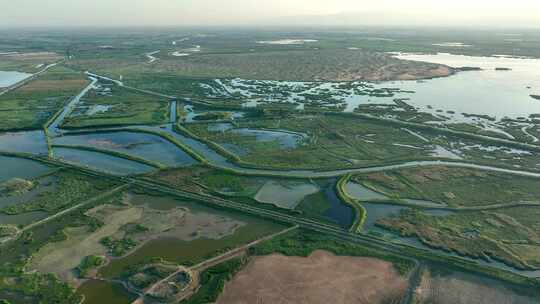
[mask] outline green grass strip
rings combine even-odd
[[[338,182],[336,186],[337,193],[340,199],[352,206],[355,210],[356,216],[355,221],[349,230],[352,232],[358,233],[362,232],[365,222],[367,218],[367,211],[360,201],[350,197],[345,188],[352,176],[351,174],[347,174],[342,176]]]

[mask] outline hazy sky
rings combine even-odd
[[[396,25],[400,24],[417,25],[487,25],[540,27],[540,1],[535,0],[346,0],[0,0],[0,26],[51,25],[55,26],[80,25],[112,26],[133,25],[214,25],[317,24],[360,25],[365,24]],[[313,16],[326,16],[319,19]]]

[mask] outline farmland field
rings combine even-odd
[[[338,303],[350,303],[358,301],[366,301],[370,303],[387,303],[397,301],[403,296],[407,284],[406,280],[395,271],[390,263],[368,258],[338,257],[323,251],[316,251],[307,258],[291,257],[276,255],[255,258],[225,286],[223,294],[219,297],[217,303],[251,303],[255,301],[263,301],[287,303],[327,303],[331,301]],[[392,292],[388,293],[389,288]]]
[[[0,130],[33,129],[39,129],[76,94],[86,86],[88,82],[85,78],[82,73],[65,67],[54,67],[41,76],[33,80],[16,90],[0,96]]]

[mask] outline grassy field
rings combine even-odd
[[[20,53],[17,53],[0,55],[0,70],[5,71],[16,71],[30,73],[35,73],[43,69],[46,65],[54,63],[62,59],[61,56],[53,52],[24,52]]]
[[[377,222],[378,226],[397,232],[404,236],[413,236],[418,238],[425,244],[432,247],[459,253],[468,256],[483,259],[492,258],[520,269],[540,269],[540,248],[539,244],[540,236],[537,218],[540,210],[534,207],[515,207],[517,208],[479,212],[462,212],[442,217],[432,216],[417,210],[405,210],[399,216],[381,219]]]
[[[239,196],[253,196],[263,183],[260,179],[237,175],[203,166],[193,166],[188,168],[179,168],[159,171],[153,174],[152,178],[172,186],[188,191],[204,193],[213,192],[217,192],[230,193]]]
[[[426,158],[430,158],[430,150],[413,149],[393,144],[395,143],[421,147],[427,143],[414,136],[398,128],[350,117],[301,115],[293,117],[239,121],[236,123],[239,128],[284,130],[293,132],[306,133],[306,137],[297,143],[296,147],[284,149],[277,140],[267,141],[257,140],[256,136],[233,132],[209,132],[207,124],[190,124],[185,127],[198,136],[222,144],[233,144],[243,149],[247,152],[240,157],[243,162],[264,166],[280,168],[341,168],[353,166],[372,165],[381,163]]]
[[[43,124],[67,103],[70,98],[74,96],[86,86],[88,82],[82,73],[70,69],[62,66],[58,66],[51,69],[41,76],[14,91],[12,91],[7,94],[0,96],[0,131],[26,129],[38,129],[42,128]]]
[[[114,85],[100,83],[99,87],[90,91],[82,98],[81,102],[70,117],[65,120],[63,127],[68,128],[78,128],[102,126],[131,125],[142,124],[159,124],[168,122],[169,112],[169,105],[168,100],[140,93]]]
[[[537,186],[540,181],[535,178],[464,168],[456,168],[440,166],[420,167],[360,175],[356,175],[353,180],[395,199],[418,199],[447,204],[452,207],[478,206],[500,204],[509,204],[526,201],[538,201],[540,197],[540,190]]]

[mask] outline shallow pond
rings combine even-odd
[[[10,179],[15,178],[31,179],[45,174],[55,169],[49,167],[38,162],[26,159],[0,156],[0,183],[1,183]]]
[[[20,225],[25,226],[35,222],[43,219],[50,215],[49,213],[42,211],[32,211],[34,212],[29,212],[16,215],[9,215],[0,213],[0,223],[5,224]]]
[[[389,198],[388,197],[382,194],[372,190],[364,186],[354,182],[349,182],[345,185],[345,189],[348,195],[357,200],[363,201],[376,200],[386,200]]]
[[[204,143],[189,137],[183,135],[173,131],[169,129],[162,129],[158,127],[144,126],[137,126],[136,128],[144,130],[149,130],[153,131],[166,132],[179,141],[187,145],[191,148],[196,152],[199,153],[214,164],[226,167],[234,168],[239,167],[229,162],[225,157],[221,155]]]
[[[77,289],[77,293],[85,296],[84,304],[101,304],[105,303],[110,304],[129,304],[137,298],[134,295],[129,293],[121,284],[117,283],[112,283],[99,280],[89,280],[84,283]]]
[[[380,219],[399,215],[402,210],[408,209],[408,207],[392,205],[376,203],[362,203],[367,212],[367,217],[364,225],[364,229],[368,231],[376,228],[375,223]]]
[[[342,201],[338,196],[335,191],[335,185],[336,181],[332,179],[323,189],[324,194],[327,200],[330,204],[330,208],[323,215],[328,218],[334,222],[347,229],[352,226],[355,217],[355,213],[353,208],[349,205]]]
[[[154,170],[154,168],[140,163],[124,159],[101,153],[81,150],[61,148],[54,148],[54,157],[61,160],[81,166],[88,167],[92,169],[119,175],[141,174],[150,172]]]
[[[154,135],[142,133],[126,132],[97,133],[77,135],[69,135],[53,139],[54,144],[69,145],[77,145],[86,146],[115,151],[171,166],[188,166],[196,164],[196,161],[182,150],[164,139]]]
[[[210,132],[224,132],[230,130],[234,128],[234,125],[230,123],[212,123],[214,124],[209,124],[207,130]]]
[[[374,226],[378,220],[384,218],[393,217],[399,215],[402,210],[408,209],[411,207],[380,203],[362,203],[367,212],[367,216],[366,221],[364,227],[367,231],[373,230],[384,233],[388,232],[387,230]],[[450,216],[456,212],[449,210],[435,209],[431,209],[422,209],[422,212],[434,216],[441,216],[439,217]],[[426,205],[426,201],[418,201],[418,204]]]
[[[94,106],[90,106],[85,113],[85,115],[94,115],[99,113],[103,113],[108,111],[113,107],[110,105],[92,105]]]
[[[46,155],[48,152],[44,131],[20,131],[22,132],[4,133],[0,133],[0,150],[6,152],[25,153],[29,153],[39,155]]]
[[[219,252],[231,249],[250,242],[263,236],[271,234],[286,228],[282,225],[234,212],[221,211],[196,203],[181,201],[170,197],[164,196],[132,195],[131,199],[133,204],[138,205],[146,205],[159,210],[166,210],[178,207],[183,207],[187,208],[194,214],[204,213],[217,215],[239,221],[246,224],[236,229],[232,235],[226,235],[217,239],[210,239],[201,237],[188,241],[173,237],[163,237],[152,240],[144,244],[134,252],[122,258],[115,259],[109,264],[100,270],[100,274],[109,278],[118,276],[131,265],[143,262],[151,257],[160,257],[168,261],[186,265],[191,265],[214,256]]]
[[[292,149],[296,148],[298,144],[305,137],[301,134],[277,130],[260,130],[244,128],[239,129],[233,129],[229,131],[244,136],[255,136],[256,141],[261,142],[268,142],[277,141],[280,145],[282,149]]]
[[[31,74],[13,71],[0,71],[0,88],[7,87],[8,87],[17,83],[33,75]]]
[[[303,182],[291,181],[279,181],[270,180],[264,184],[254,197],[258,201],[264,203],[272,204],[285,209],[293,209],[308,195],[318,192],[319,188],[315,184]]]

